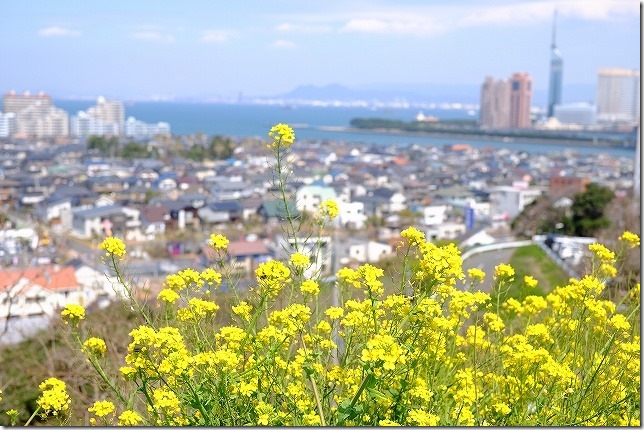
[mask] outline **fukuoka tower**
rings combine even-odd
[[[552,118],[554,111],[554,106],[561,104],[563,66],[563,60],[561,54],[556,45],[556,9],[554,13],[550,63],[549,87],[548,92],[548,107],[547,116]]]

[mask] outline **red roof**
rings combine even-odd
[[[30,284],[35,284],[52,291],[67,290],[79,288],[79,284],[76,278],[74,267],[65,267],[59,268],[55,266],[43,266],[35,268],[15,269],[0,271],[0,291],[10,288],[23,278],[29,280]]]

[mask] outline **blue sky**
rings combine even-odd
[[[0,18],[0,91],[45,91],[57,97],[94,97],[100,95],[121,99],[195,97],[271,95],[286,92],[302,84],[325,85],[335,83],[355,88],[375,84],[480,84],[487,75],[506,79],[513,71],[527,71],[533,78],[535,89],[547,88],[549,52],[553,9],[558,9],[557,41],[564,58],[564,85],[595,83],[598,67],[640,68],[640,2],[635,0],[424,0],[328,0],[316,2],[295,0],[219,1],[176,0],[52,1],[4,1]]]

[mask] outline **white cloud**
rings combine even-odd
[[[288,40],[282,39],[278,39],[270,45],[274,48],[283,49],[291,49],[296,47],[297,45],[293,42]]]
[[[543,1],[525,2],[485,8],[473,8],[468,11],[463,9],[462,19],[458,21],[457,26],[513,25],[520,25],[533,22],[546,22],[552,20],[553,12],[556,8],[559,15],[572,18],[590,21],[605,21],[617,19],[624,16],[631,16],[638,12],[639,7],[636,1],[575,0],[570,0],[562,2]]]
[[[135,33],[130,37],[140,40],[156,42],[167,43],[175,43],[175,38],[171,35],[162,33],[155,31],[143,31]]]
[[[201,40],[204,43],[225,43],[230,39],[233,34],[231,31],[225,30],[203,30]]]
[[[275,30],[282,32],[303,33],[328,33],[333,31],[333,27],[329,25],[319,24],[313,24],[309,25],[305,24],[294,24],[289,22],[285,22],[275,26]]]
[[[436,24],[427,19],[420,19],[416,20],[408,19],[401,20],[394,19],[390,20],[386,19],[366,18],[355,18],[349,20],[339,31],[346,32],[378,33],[401,34],[423,36],[433,35],[444,31],[445,27],[440,24]]]
[[[39,35],[45,37],[54,37],[61,36],[65,37],[70,36],[80,36],[81,32],[78,30],[67,28],[57,26],[54,26],[41,29],[38,32]]]

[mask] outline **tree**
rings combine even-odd
[[[587,187],[585,192],[576,194],[571,207],[572,215],[572,226],[576,235],[587,237],[593,236],[599,229],[610,227],[610,220],[606,217],[604,212],[607,205],[614,199],[614,193],[608,188],[591,182]]]
[[[232,157],[235,146],[233,142],[230,138],[219,136],[215,136],[211,141],[208,150],[208,157],[215,159],[226,159]]]
[[[128,142],[123,148],[120,153],[122,157],[127,159],[140,158],[148,158],[150,155],[146,145],[141,144],[134,142]]]
[[[95,150],[99,151],[102,155],[113,155],[118,148],[119,142],[117,137],[115,136],[110,137],[109,139],[102,136],[90,135],[87,139],[87,144],[88,150]]]

